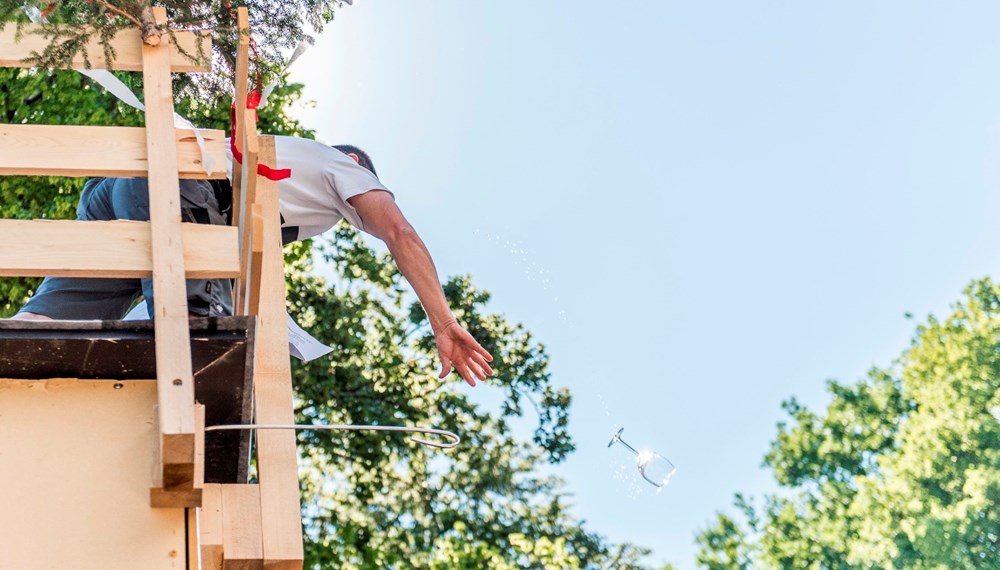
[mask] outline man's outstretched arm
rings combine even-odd
[[[374,190],[347,199],[360,216],[366,232],[384,241],[402,273],[413,287],[429,319],[435,337],[442,366],[440,377],[445,378],[453,365],[465,381],[474,387],[476,378],[482,380],[494,372],[488,363],[494,359],[467,331],[458,324],[447,303],[429,252],[416,232],[399,209],[390,193],[379,190]]]

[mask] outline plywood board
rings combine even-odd
[[[112,42],[116,58],[111,64],[105,59],[103,49],[97,41],[90,41],[85,47],[92,69],[107,69],[111,67],[117,70],[128,71],[142,71],[142,42],[139,29],[126,29],[117,33]],[[9,23],[0,33],[0,67],[33,67],[23,61],[36,53],[40,53],[51,41],[39,32],[42,26],[31,24],[23,26],[21,37],[17,37],[17,26]],[[183,31],[174,31],[176,45],[172,44],[169,54],[169,67],[172,72],[206,72],[211,70],[211,62],[197,62],[182,54],[181,50],[193,56],[198,56],[198,45],[202,43],[204,54],[211,54],[211,39],[206,35],[200,37],[193,32]],[[86,64],[81,52],[72,61],[69,67],[77,69],[86,69]]]
[[[34,175],[84,177],[146,177],[149,166],[145,127],[129,127],[0,124],[0,175]],[[226,176],[225,135],[223,131],[211,129],[200,130],[208,155],[214,160],[215,173],[207,174],[204,169],[202,154],[193,131],[186,129],[174,129],[171,124],[177,155],[179,177],[186,179],[220,179]]]
[[[144,379],[156,377],[152,321],[36,321],[0,320],[0,378],[39,379],[70,377],[89,379]],[[207,425],[252,423],[252,360],[254,341],[253,320],[246,317],[214,317],[189,319],[196,400],[205,405]],[[206,480],[221,483],[247,483],[251,431],[213,431],[205,435]]]
[[[119,277],[148,277],[153,273],[152,234],[149,222],[126,221],[14,220],[0,220],[0,264],[0,276]],[[183,264],[188,278],[232,278],[239,274],[237,230],[231,227],[181,223]]]
[[[158,440],[152,426],[156,394],[155,384],[149,381],[69,380],[0,380],[0,488],[6,491],[0,494],[0,568],[99,568],[103,570],[162,569],[186,569],[184,509],[150,509],[148,502],[149,474],[154,469],[153,452]]]

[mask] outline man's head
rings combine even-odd
[[[368,170],[377,176],[372,160],[366,152],[355,146],[346,144],[342,145],[333,145],[333,147],[351,157],[360,165]]]

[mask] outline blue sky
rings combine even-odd
[[[793,395],[811,406],[823,406],[825,379],[855,380],[873,365],[887,366],[907,345],[916,321],[945,311],[971,279],[991,274],[999,261],[995,189],[1000,179],[1000,42],[995,41],[1000,5],[988,2],[949,4],[919,1],[808,3],[763,0],[755,2],[507,2],[363,0],[341,11],[291,73],[315,104],[294,110],[326,143],[352,142],[370,151],[382,178],[428,244],[443,275],[471,273],[478,285],[493,292],[493,308],[530,328],[550,351],[554,380],[574,392],[572,431],[580,450],[556,471],[568,480],[577,515],[600,533],[654,548],[651,560],[693,568],[693,535],[740,491],[759,494],[773,488],[760,463],[781,417],[779,402]],[[635,481],[625,452],[604,447],[620,425],[630,443],[659,451],[679,466],[674,482],[659,495]]]

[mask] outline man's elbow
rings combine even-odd
[[[384,235],[380,236],[387,245],[391,248],[399,246],[403,246],[414,243],[421,243],[420,237],[412,226],[406,222],[400,222],[382,230]]]

